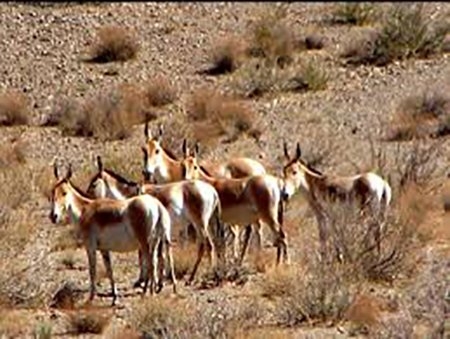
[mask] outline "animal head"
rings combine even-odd
[[[57,166],[55,161],[54,168],[54,174],[57,181],[56,182],[52,189],[50,198],[51,208],[49,217],[51,221],[55,224],[62,223],[63,217],[65,214],[68,205],[71,198],[71,189],[70,180],[72,173],[71,165],[69,165],[68,169],[64,177],[60,178]]]
[[[282,190],[282,194],[284,199],[286,200],[292,197],[296,190],[302,186],[307,189],[307,183],[305,177],[305,173],[306,165],[301,158],[302,153],[299,142],[298,144],[297,142],[295,155],[292,159],[289,154],[286,141],[283,146],[285,156],[287,163],[283,168],[283,172],[284,186]]]
[[[199,179],[200,175],[200,171],[201,169],[198,163],[197,157],[199,150],[199,145],[197,141],[195,144],[194,151],[190,154],[187,144],[186,139],[184,139],[183,144],[183,159],[181,163],[183,170],[183,176],[185,180]]]
[[[153,176],[157,169],[164,166],[164,157],[163,155],[164,151],[161,145],[161,142],[163,131],[162,125],[160,125],[158,133],[155,137],[153,137],[150,130],[149,131],[148,122],[146,122],[144,130],[144,134],[146,139],[145,144],[142,148],[144,155],[144,166],[143,173],[146,180]]]

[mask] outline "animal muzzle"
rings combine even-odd
[[[143,171],[142,169],[142,174],[143,176],[145,181],[150,182],[151,182],[152,178],[152,174],[148,171],[145,168]]]
[[[49,215],[49,217],[52,223],[55,224],[57,223],[57,219],[58,219],[56,214],[51,211]]]

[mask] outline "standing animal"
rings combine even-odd
[[[176,291],[176,284],[170,238],[171,226],[170,215],[163,205],[154,197],[147,195],[142,195],[121,201],[109,199],[90,199],[71,182],[72,171],[70,166],[65,176],[61,179],[55,162],[54,167],[54,174],[57,181],[52,187],[50,219],[54,224],[61,223],[66,216],[79,229],[83,244],[87,252],[89,265],[90,285],[89,303],[93,300],[96,294],[95,282],[96,276],[96,253],[98,249],[101,253],[106,271],[111,284],[112,298],[112,306],[117,301],[117,293],[113,276],[110,252],[126,252],[140,250],[143,258],[141,267],[144,281],[143,292],[145,296],[149,280],[149,271],[153,272],[149,291],[153,294],[157,278],[157,248],[160,242],[164,242],[170,266],[170,271],[174,294]]]
[[[213,239],[209,227],[214,216],[218,230],[221,228],[220,219],[220,203],[218,195],[214,187],[205,182],[199,180],[183,181],[157,185],[151,184],[145,184],[141,185],[123,178],[123,177],[112,171],[104,168],[101,158],[97,156],[97,167],[98,171],[91,180],[88,189],[88,193],[92,194],[98,198],[103,197],[110,197],[114,199],[123,200],[139,194],[148,194],[158,199],[166,208],[171,216],[173,224],[178,226],[185,227],[189,222],[195,227],[199,240],[197,259],[191,274],[187,282],[189,285],[193,280],[206,249],[210,263],[214,260],[216,244],[221,245],[220,239]],[[134,284],[135,288],[143,282],[143,273],[142,269],[139,278]],[[147,155],[146,150],[143,149],[145,162]],[[139,259],[141,262],[142,254],[139,250]]]
[[[282,255],[286,263],[289,261],[287,250],[287,241],[285,233],[282,226],[282,211],[283,211],[279,179],[270,175],[257,175],[239,179],[219,178],[215,178],[210,175],[197,162],[198,147],[197,143],[192,156],[186,153],[182,162],[184,177],[187,179],[200,179],[209,183],[217,190],[222,208],[222,221],[231,224],[242,226],[248,225],[260,220],[267,224],[271,230],[275,239],[274,244],[277,248],[277,264],[279,263]],[[238,263],[242,263],[248,244],[251,228],[246,228],[243,247]]]
[[[315,215],[319,225],[319,236],[321,243],[321,250],[323,255],[328,234],[326,223],[327,212],[324,202],[348,201],[358,203],[360,208],[371,213],[380,213],[384,216],[392,198],[391,188],[388,182],[373,172],[369,172],[346,177],[326,175],[310,167],[302,160],[300,144],[297,143],[295,156],[290,158],[286,142],[285,141],[283,147],[287,162],[283,169],[284,180],[283,195],[284,200],[290,199],[295,192],[301,189],[305,192],[307,200]],[[378,226],[374,232],[378,250],[380,250],[380,234],[381,230]]]
[[[161,125],[157,136],[152,136],[147,123],[144,128],[144,134],[146,139],[145,146],[147,158],[143,171],[145,176],[157,183],[165,183],[183,180],[183,170],[180,161],[177,160],[173,153],[166,148],[162,146],[161,142],[163,131]],[[224,163],[209,167],[214,173],[220,177],[233,178],[242,178],[253,175],[265,175],[266,173],[264,166],[255,160],[249,158],[242,157],[238,158],[233,158]],[[234,254],[237,258],[237,251],[239,244],[239,227],[233,225],[229,225],[234,238]],[[258,219],[254,224],[258,249],[261,249],[262,227]],[[183,153],[186,153],[187,149],[186,140],[183,141]]]

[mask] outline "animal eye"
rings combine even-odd
[[[291,173],[293,173],[293,175],[297,175],[298,172],[295,170]]]
[[[160,150],[158,149],[156,149],[155,154],[159,154]]]
[[[194,166],[194,170],[198,170],[198,167],[196,166]]]

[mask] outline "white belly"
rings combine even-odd
[[[98,250],[107,250],[115,252],[127,252],[134,251],[139,249],[139,243],[136,238],[132,229],[131,226],[122,223],[118,223],[110,226],[109,227],[98,232]]]

